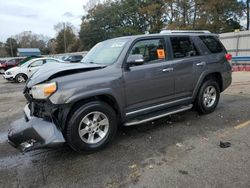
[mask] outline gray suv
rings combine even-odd
[[[113,139],[120,125],[127,126],[140,124],[172,114],[188,110],[194,108],[202,114],[206,114],[214,111],[219,101],[220,94],[231,84],[231,66],[229,62],[231,58],[219,40],[217,35],[206,32],[176,32],[166,31],[159,34],[155,34],[123,37],[106,40],[95,45],[83,59],[81,63],[71,64],[58,63],[45,65],[28,80],[24,90],[24,94],[28,102],[24,109],[25,118],[18,120],[10,130],[8,136],[10,144],[25,151],[39,148],[56,146],[66,142],[73,150],[80,152],[93,152],[101,149]]]

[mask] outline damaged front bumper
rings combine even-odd
[[[27,104],[24,109],[25,119],[24,118],[20,119],[13,123],[12,127],[9,131],[8,136],[8,142],[14,147],[19,149],[24,152],[40,148],[53,147],[60,145],[66,142],[61,132],[54,123],[44,120],[45,119],[35,117],[30,115],[30,110]]]

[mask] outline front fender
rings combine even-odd
[[[112,97],[113,101],[114,99],[116,103],[121,116],[121,119],[124,119],[124,113],[125,115],[123,108],[124,110],[124,97],[122,97],[122,94],[119,94],[119,91],[115,91],[118,93],[116,93],[110,88],[104,88],[100,89],[95,89],[97,90],[83,92],[73,95],[67,99],[63,105],[63,109],[62,107],[61,112],[59,115],[60,123],[62,128],[64,129],[65,126],[67,121],[67,118],[73,106],[79,101],[83,101],[83,100],[92,98],[100,96],[108,96]]]
[[[114,99],[118,106],[119,110],[121,114],[122,117],[124,113],[123,108],[124,110],[124,105],[125,101],[123,101],[124,99],[124,97],[122,97],[122,92],[119,93],[119,91],[115,91],[110,88],[101,88],[103,89],[99,89],[92,91],[87,91],[83,93],[80,93],[69,98],[66,102],[67,103],[74,104],[75,102],[83,100],[89,98],[99,96],[110,96]]]
[[[112,89],[108,88],[101,88],[103,89],[99,89],[92,91],[88,91],[74,95],[68,98],[65,102],[66,103],[74,103],[80,100],[81,100],[92,97],[100,95],[109,95],[113,96],[115,99],[114,95],[114,91],[113,93]]]

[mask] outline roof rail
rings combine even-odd
[[[204,30],[163,30],[159,33],[164,34],[170,33],[168,34],[173,33],[199,33],[197,34],[201,33],[199,34],[204,33],[212,33],[210,31]]]

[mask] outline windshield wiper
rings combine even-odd
[[[92,64],[103,65],[100,63],[98,63],[91,61],[89,62],[81,62],[84,63],[88,64]]]

